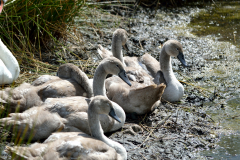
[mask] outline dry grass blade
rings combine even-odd
[[[134,150],[143,145],[148,139],[153,132],[156,127],[161,126],[172,116],[170,115],[168,116],[161,121],[152,128],[154,129],[151,129],[151,130],[147,137],[141,144],[136,147],[130,150]]]

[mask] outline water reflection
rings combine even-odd
[[[236,1],[231,2],[221,1],[219,2],[211,3],[211,4],[199,10],[199,14],[193,14],[193,18],[191,21],[191,26],[194,28],[193,33],[200,36],[205,35],[214,35],[219,38],[219,40],[229,41],[230,42],[239,45],[240,43],[240,2]]]

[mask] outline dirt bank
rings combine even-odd
[[[73,55],[73,53],[84,60],[92,57],[90,64],[100,61],[96,55],[97,51],[96,49],[98,44],[102,44],[104,47],[111,48],[111,42],[112,32],[117,28],[123,28],[127,30],[129,34],[129,39],[128,44],[130,50],[124,55],[133,56],[140,56],[146,52],[151,54],[158,59],[158,55],[161,49],[159,46],[167,39],[177,39],[182,43],[184,50],[184,54],[189,67],[184,68],[177,59],[173,58],[172,61],[173,69],[177,78],[181,81],[185,88],[185,94],[181,102],[175,104],[167,103],[162,103],[151,113],[146,115],[138,116],[134,114],[128,114],[126,123],[122,129],[114,133],[107,135],[112,139],[117,141],[125,147],[128,153],[128,159],[181,159],[204,158],[197,151],[204,149],[214,148],[217,140],[218,140],[217,131],[219,127],[206,112],[206,108],[211,106],[205,105],[209,102],[222,100],[222,96],[216,93],[211,89],[205,90],[200,87],[200,84],[209,85],[208,80],[204,75],[207,70],[216,66],[220,62],[210,62],[205,59],[222,58],[218,56],[219,50],[214,49],[211,45],[214,41],[207,38],[199,38],[192,35],[189,29],[184,28],[189,22],[192,9],[188,8],[170,9],[163,8],[156,10],[138,8],[135,13],[130,9],[122,9],[116,8],[108,8],[109,12],[114,15],[107,15],[107,17],[114,17],[113,19],[106,22],[108,27],[100,28],[95,30],[90,28],[88,29],[84,28],[80,25],[77,29],[85,43],[69,41],[71,52],[67,51],[61,55],[62,58],[79,66],[90,76],[94,73],[94,69],[90,67],[84,67],[85,61],[78,61],[77,57]],[[46,62],[57,64],[58,58],[53,55],[47,55],[42,59]],[[121,16],[116,16],[116,14],[121,14]]]
[[[159,10],[143,9],[139,8],[135,13],[129,12],[125,10],[119,10],[115,8],[111,8],[112,13],[120,13],[125,16],[116,27],[110,28],[104,28],[98,38],[94,32],[89,40],[92,44],[92,53],[98,44],[102,44],[104,47],[111,48],[111,36],[113,31],[119,27],[126,29],[130,36],[128,43],[130,50],[124,55],[133,56],[140,56],[146,52],[151,54],[158,59],[158,55],[161,49],[160,45],[167,39],[177,39],[182,43],[184,50],[185,57],[189,67],[184,68],[177,59],[173,58],[172,63],[175,74],[185,87],[185,94],[181,102],[176,104],[164,103],[160,104],[151,114],[139,116],[133,114],[127,115],[127,120],[122,130],[111,134],[110,137],[123,145],[128,150],[128,159],[181,159],[204,158],[196,151],[207,149],[214,148],[217,141],[218,137],[215,131],[220,129],[217,125],[205,111],[208,106],[207,102],[218,101],[222,99],[221,95],[216,94],[212,89],[205,90],[200,87],[202,84],[211,86],[204,74],[209,69],[217,65],[220,62],[207,62],[206,59],[211,59],[218,58],[219,50],[214,49],[212,43],[216,43],[212,40],[207,38],[199,38],[194,36],[190,33],[191,29],[186,27],[190,20],[192,9],[186,7],[177,9],[167,9],[163,8]],[[86,33],[85,38],[89,37],[89,33]]]

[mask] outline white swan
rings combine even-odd
[[[0,84],[9,84],[13,82],[18,78],[20,71],[19,65],[16,59],[12,54],[9,49],[5,46],[1,40],[0,38]]]
[[[7,1],[8,0],[0,0],[0,14],[2,12],[3,6]]]
[[[88,97],[89,98],[93,96],[93,92],[88,79],[87,75],[83,72],[76,66],[72,64],[68,63],[60,66],[57,72],[57,76],[44,75],[35,80],[32,84],[24,83],[14,89],[10,88],[6,88],[5,90],[0,91],[0,102],[7,103],[7,105],[14,113],[17,108],[21,112],[25,110],[34,106],[38,106],[42,104],[47,98],[52,97],[54,98],[59,97],[82,96]]]
[[[10,51],[3,43],[1,39],[0,40],[0,85],[3,84],[9,84],[13,82],[18,78],[20,71],[19,65],[16,59]],[[3,6],[6,2],[6,0],[0,0],[0,13],[2,12]]]
[[[46,140],[42,143],[35,143],[28,147],[7,147],[7,152],[13,153],[12,155],[13,159],[63,159],[76,159],[107,160],[114,160],[112,159],[121,160],[127,160],[127,153],[125,148],[120,144],[116,142],[111,140],[104,135],[100,123],[99,119],[99,115],[102,114],[109,115],[115,119],[115,120],[120,121],[114,112],[114,108],[112,104],[106,97],[102,96],[97,96],[92,99],[89,105],[88,110],[88,122],[91,133],[91,136],[81,132],[59,133],[54,133]]]
[[[58,130],[69,132],[74,131],[82,131],[89,134],[87,111],[88,103],[92,100],[85,97],[79,96],[71,96],[73,97],[55,98],[49,98],[40,106],[31,108],[27,110],[22,113],[12,113],[8,115],[11,117],[0,119],[0,124],[3,126],[12,126],[12,130],[14,127],[16,132],[17,130],[22,139],[29,139],[30,136],[33,141],[46,138],[52,133]],[[122,64],[117,58],[111,57],[112,58],[107,58],[102,61],[97,68],[94,77],[94,95],[99,95],[106,96],[105,92],[104,81],[108,73],[109,74],[118,75],[126,82],[130,84],[129,80],[127,78]],[[122,127],[125,121],[125,114],[122,108],[117,104],[113,102],[114,108],[118,117],[121,119],[121,123],[116,122],[109,117],[104,115],[100,116],[100,119],[103,130],[106,132],[114,131]],[[31,134],[33,131],[35,134]]]
[[[184,88],[182,84],[178,81],[173,72],[172,67],[171,60],[171,56],[178,58],[181,63],[185,66],[187,66],[183,53],[183,49],[181,43],[176,40],[169,40],[164,43],[160,54],[159,61],[159,62],[154,58],[148,54],[143,55],[140,61],[146,66],[149,71],[155,78],[154,77],[154,82],[157,84],[164,83],[166,84],[166,88],[162,96],[163,99],[167,101],[172,102],[180,101],[180,100],[183,96],[184,92]]]

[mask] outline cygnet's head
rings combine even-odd
[[[91,114],[91,112],[95,112],[95,114],[105,114],[110,116],[116,120],[120,123],[121,123],[120,119],[119,118],[116,114],[114,110],[113,104],[111,102],[107,97],[103,96],[95,96],[91,101],[89,105],[88,114]]]
[[[181,43],[176,40],[168,40],[168,41],[164,43],[165,50],[168,55],[178,58],[181,63],[185,66],[187,66],[183,53],[183,48],[181,44]]]
[[[130,86],[131,86],[131,83],[128,78],[124,69],[124,67],[121,61],[118,59],[114,57],[110,57],[106,58],[100,63],[105,65],[103,65],[105,71],[109,74],[117,75]]]
[[[164,43],[165,49],[165,50],[167,53],[169,55],[177,58],[177,57],[180,51],[181,52],[183,53],[183,49],[181,43],[176,40],[169,40]]]
[[[122,29],[118,29],[114,31],[113,36],[113,42],[116,38],[116,40],[120,40],[123,46],[125,46],[126,43],[128,38],[128,34],[126,30]]]

